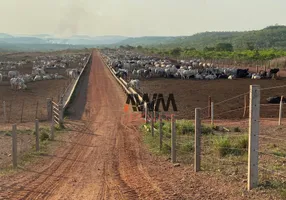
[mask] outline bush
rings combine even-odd
[[[195,128],[192,122],[187,120],[177,120],[176,129],[177,129],[177,133],[180,134],[184,134],[193,133],[195,132]]]
[[[214,141],[215,148],[216,148],[220,157],[223,157],[231,153],[230,147],[231,149],[231,145],[230,141],[228,137],[220,137]]]
[[[201,128],[201,133],[204,134],[209,134],[213,133],[213,131],[212,127],[206,126],[203,125]]]
[[[40,141],[43,141],[41,142],[48,140],[49,138],[49,134],[46,132],[42,132],[40,135]]]
[[[235,127],[234,130],[234,132],[241,132],[241,131],[239,127]]]
[[[235,137],[232,141],[229,137],[225,136],[220,137],[214,141],[215,149],[217,149],[218,153],[220,157],[223,157],[227,155],[231,155],[238,156],[242,155],[246,153],[248,148],[248,135],[241,135],[243,136]]]
[[[180,151],[183,152],[189,153],[190,152],[194,152],[194,143],[191,141],[187,141],[185,142],[179,146]]]
[[[248,149],[248,135],[244,135],[240,136],[237,140],[237,142],[235,146],[237,148]]]

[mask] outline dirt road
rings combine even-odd
[[[124,94],[108,70],[103,64],[96,51],[93,55],[92,65],[86,76],[70,110],[73,120],[65,125],[72,130],[70,140],[65,141],[65,145],[61,147],[51,155],[45,155],[41,161],[31,166],[22,168],[14,175],[0,177],[0,199],[70,199],[153,199],[230,199],[245,199],[241,195],[241,189],[238,184],[235,188],[229,183],[210,177],[207,173],[194,174],[189,166],[174,167],[170,162],[154,158],[142,147],[140,134],[134,126],[139,123],[124,117],[123,107],[126,99]]]

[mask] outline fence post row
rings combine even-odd
[[[154,112],[151,112],[151,131],[153,138],[154,136]]]
[[[36,151],[39,151],[40,147],[39,149],[39,122],[37,118],[35,121],[35,127],[36,141]]]
[[[196,172],[200,171],[200,160],[201,160],[200,156],[201,148],[200,150],[201,142],[201,125],[200,112],[200,108],[196,108],[195,111],[195,146],[194,167],[194,171]]]
[[[175,121],[175,117],[173,113],[171,116],[171,159],[172,163],[175,163],[176,161],[176,132]]]
[[[253,188],[257,187],[258,183],[258,152],[259,128],[260,106],[260,86],[258,85],[250,85],[250,89],[249,114],[249,138],[248,159],[248,190],[250,190]]]
[[[8,122],[7,121],[7,116],[6,107],[6,103],[7,102],[3,101],[3,111],[4,119],[4,123]]]
[[[144,102],[144,107],[145,111],[144,109],[145,113],[145,123],[147,123],[147,114],[148,116],[147,104],[148,103]]]
[[[211,96],[209,96],[208,99],[208,117],[211,118],[211,105],[212,99],[211,101]]]
[[[17,166],[17,132],[16,125],[15,123],[12,127],[12,157],[13,167],[16,168]]]
[[[51,132],[50,139],[53,140],[54,140],[54,115],[52,115],[51,126]]]
[[[163,125],[162,122],[162,115],[163,114],[159,113],[159,132],[160,146],[160,150],[162,150],[163,140],[162,125]]]
[[[211,102],[211,125],[214,126],[214,104],[215,103]]]
[[[283,110],[283,96],[281,96],[280,104],[279,111],[279,119],[278,124],[280,127],[281,123]]]
[[[51,120],[52,118],[52,111],[53,107],[51,98],[47,98],[47,108],[48,120]]]

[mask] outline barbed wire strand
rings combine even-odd
[[[265,88],[261,88],[260,91],[268,90],[272,89],[276,89],[286,87],[286,85],[279,85],[281,86],[277,86]]]
[[[259,138],[268,139],[274,140],[278,140],[281,141],[286,142],[286,139],[277,138],[269,137],[263,135],[259,135]]]
[[[261,154],[275,157],[281,159],[285,159],[286,161],[286,156],[281,156],[275,155],[267,152],[255,151]]]
[[[275,173],[280,177],[286,178],[286,173],[285,175],[279,171],[275,170],[270,170],[266,168],[259,166],[258,167],[258,168],[268,172],[270,172],[275,175]]]

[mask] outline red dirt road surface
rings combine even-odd
[[[82,82],[81,87],[70,109],[72,120],[65,125],[71,130],[69,133],[71,137],[51,155],[44,155],[42,159],[31,166],[21,168],[14,174],[0,177],[0,199],[57,199],[64,199],[68,200],[75,199],[89,200],[102,199],[148,199],[152,200],[159,199],[255,199],[268,199],[268,197],[253,192],[249,193],[245,192],[245,183],[231,183],[211,176],[204,172],[195,174],[190,166],[184,166],[174,167],[170,162],[151,156],[142,144],[141,136],[136,127],[139,121],[130,121],[129,118],[125,118],[123,109],[126,97],[119,86],[101,60],[96,50],[93,54],[92,67],[88,69]]]

